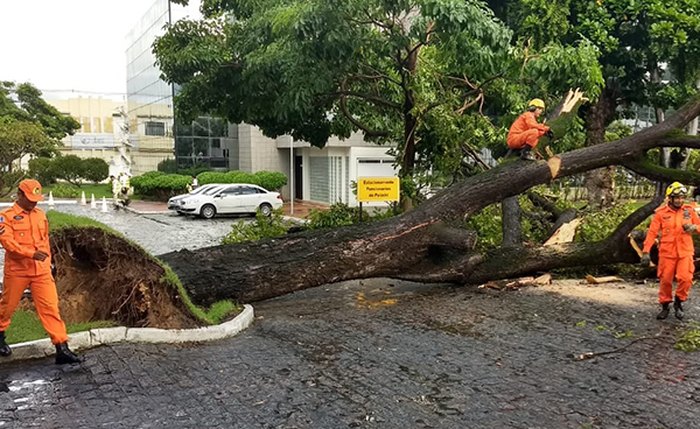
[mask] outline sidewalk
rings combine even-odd
[[[328,210],[328,205],[306,201],[298,200],[294,200],[294,212],[292,216],[291,211],[291,203],[288,201],[283,204],[283,214],[286,216],[291,216],[300,219],[305,219],[309,214],[311,210]],[[128,208],[131,211],[138,214],[165,214],[173,212],[167,209],[167,204],[164,202],[140,200],[132,200]]]

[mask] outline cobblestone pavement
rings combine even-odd
[[[85,206],[75,204],[55,205],[54,210],[87,217],[97,220],[121,232],[127,237],[140,245],[153,254],[157,255],[185,248],[192,249],[220,244],[221,238],[229,232],[233,223],[241,221],[251,221],[252,217],[221,217],[209,220],[202,219],[189,216],[179,216],[174,213],[140,215],[129,212],[111,210],[105,213]],[[0,254],[0,279],[2,278],[4,259],[4,250]]]
[[[421,285],[374,278],[317,288],[255,304],[257,318],[253,326],[235,338],[198,345],[115,345],[85,351],[86,363],[71,367],[55,367],[50,358],[0,365],[0,427],[153,428],[530,428],[700,428],[697,418],[700,399],[700,355],[673,350],[673,338],[681,325],[675,319],[659,322],[653,319],[655,287],[647,285],[600,285],[593,288],[565,280],[550,286],[509,291],[496,291]],[[584,361],[573,361],[571,354],[615,349],[631,343],[629,337],[657,335],[659,339],[635,342],[623,351]],[[700,315],[699,307],[689,304],[687,313],[694,319]]]

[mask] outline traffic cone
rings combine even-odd
[[[108,212],[108,208],[106,200],[106,199],[103,195],[102,201],[101,212],[105,213]]]
[[[91,194],[91,204],[90,202],[91,209],[96,209],[97,207],[95,199],[94,194]]]
[[[80,204],[84,206],[85,204],[86,206],[86,196],[84,191],[82,191],[81,199]]]
[[[48,205],[50,207],[54,207],[55,205],[55,203],[53,197],[52,192],[51,190],[49,194]]]

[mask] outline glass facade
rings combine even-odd
[[[160,79],[160,71],[155,64],[156,59],[152,51],[152,45],[155,39],[162,34],[166,25],[184,15],[185,9],[166,0],[155,0],[147,12],[133,28],[127,37],[127,99],[132,143],[141,150],[154,151],[168,151],[172,159],[173,155],[181,167],[204,165],[214,168],[228,169],[230,149],[222,145],[222,140],[228,137],[229,123],[220,119],[208,117],[201,117],[191,123],[184,124],[176,120],[177,114],[174,110],[173,95],[179,89]]]

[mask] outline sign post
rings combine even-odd
[[[396,202],[400,200],[399,181],[399,177],[359,177],[357,189],[360,213],[359,214],[359,220],[362,221],[362,204],[365,202]]]

